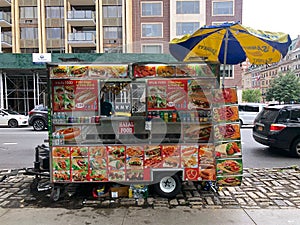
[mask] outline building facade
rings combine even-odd
[[[261,101],[266,103],[266,93],[271,84],[272,80],[280,74],[284,75],[289,72],[292,71],[296,76],[300,77],[300,36],[293,40],[288,52],[284,59],[277,63],[270,65],[251,67],[251,66],[246,70],[242,74],[243,79],[242,84],[242,90],[253,89],[257,89],[261,91],[262,97]]]
[[[12,0],[0,0],[1,53],[49,53],[53,54],[102,53],[144,53],[169,54],[169,41],[173,39],[195,31],[202,26],[238,21],[242,22],[242,0],[122,0]],[[45,76],[33,71],[11,72],[2,72],[0,76],[0,95],[3,96],[0,107],[11,107],[16,110],[25,112],[33,105],[44,102]],[[226,78],[225,85],[241,87],[241,70],[239,66],[226,66]],[[26,97],[30,103],[23,101]]]

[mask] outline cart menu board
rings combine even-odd
[[[94,111],[98,110],[98,84],[97,80],[53,80],[52,85],[52,90],[53,110],[54,112],[73,111],[73,110],[80,111]]]
[[[128,64],[94,64],[96,65],[90,64],[92,65],[75,65],[77,66],[69,65],[60,65],[54,66],[50,68],[50,76],[52,79],[73,78],[79,78],[77,79],[88,78],[104,79],[113,78],[128,78]]]
[[[242,180],[243,166],[242,162],[241,145],[241,138],[239,120],[237,101],[237,94],[235,88],[225,88],[214,90],[213,94],[214,102],[213,100],[214,106],[213,111],[214,131],[214,143],[215,147],[216,169],[216,180],[219,186],[236,186],[241,184]]]
[[[152,144],[138,145],[118,145],[96,146],[56,146],[52,148],[52,154],[53,158],[52,163],[52,180],[55,182],[101,182],[111,181],[116,182],[141,181],[151,181],[151,172],[152,168],[166,169],[175,168],[183,169],[185,180],[197,181],[208,180],[212,181],[216,179],[216,173],[214,153],[214,144],[202,144],[164,144],[156,145]]]
[[[187,110],[187,80],[177,80],[147,80],[148,104],[148,111],[165,109],[166,110]]]
[[[169,65],[163,64],[152,64],[148,63],[150,64],[137,64],[133,66],[133,76],[136,78],[160,77],[214,77],[215,79],[215,75],[210,67],[206,64],[197,63],[193,64],[194,63],[188,64],[167,64]]]

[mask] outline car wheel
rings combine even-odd
[[[172,176],[165,176],[160,179],[159,182],[153,185],[153,188],[156,193],[162,197],[171,198],[175,197],[181,190],[181,181],[178,175],[174,175]]]
[[[45,124],[44,120],[40,119],[35,119],[33,123],[33,129],[36,131],[41,131],[45,129],[46,128],[46,124]]]
[[[8,126],[12,128],[14,128],[18,127],[18,121],[14,119],[12,119],[8,121]]]
[[[300,138],[297,138],[293,143],[290,149],[290,154],[295,157],[300,157]]]

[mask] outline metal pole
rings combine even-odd
[[[224,57],[223,68],[223,73],[222,82],[222,86],[224,89],[225,74],[225,70],[227,58],[228,41],[228,37],[229,33],[228,28],[226,28],[225,41]]]
[[[5,108],[9,109],[8,108],[8,100],[7,85],[7,76],[5,72],[4,74],[4,79],[5,83],[4,81],[5,93],[5,104],[6,102]]]
[[[37,103],[39,106],[40,102],[40,95],[39,80],[39,74],[37,73],[35,73],[37,80],[36,78],[37,86],[36,84],[37,92]]]
[[[36,99],[36,77],[34,72],[33,75],[33,96],[34,108],[37,104]]]
[[[1,70],[0,77],[0,108],[4,108],[4,98],[3,83],[3,75]]]

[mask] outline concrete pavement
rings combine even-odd
[[[300,224],[299,209],[200,209],[183,209],[176,208],[170,209],[162,208],[150,209],[134,208],[131,207],[127,208],[105,209],[85,208],[73,210],[61,208],[38,208],[8,209],[0,208],[0,217],[2,225],[52,225],[56,224],[73,225],[100,225],[125,225],[139,224],[171,225],[169,224],[178,225],[186,224],[193,225],[231,225],[235,224],[242,225],[296,225]]]
[[[21,224],[39,225],[56,224],[120,224],[124,225],[129,224],[219,224],[259,224],[263,225],[300,224],[300,170],[296,167],[288,167],[286,168],[258,169],[244,168],[244,178],[241,186],[223,188],[217,193],[201,190],[192,183],[185,183],[181,193],[173,199],[169,200],[152,194],[146,199],[135,200],[130,198],[123,198],[113,199],[109,198],[99,199],[92,198],[89,193],[85,193],[75,184],[69,185],[64,196],[57,202],[51,202],[49,197],[50,189],[34,193],[29,192],[29,187],[35,177],[23,175],[24,170],[0,170],[0,225]]]

